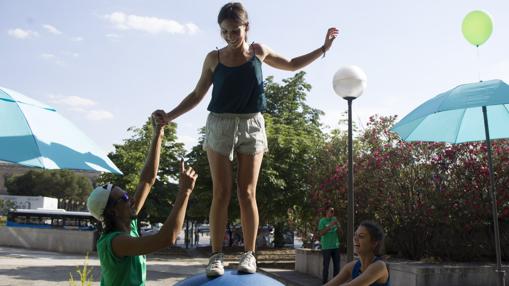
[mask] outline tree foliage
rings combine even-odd
[[[5,184],[9,194],[11,195],[28,196],[44,196],[48,197],[61,198],[78,201],[85,201],[92,189],[92,185],[89,179],[74,172],[69,170],[31,170],[22,175],[8,177]]]
[[[187,154],[188,164],[193,167],[198,174],[199,175],[189,202],[189,206],[187,216],[192,219],[199,221],[208,220],[210,207],[212,200],[212,180],[209,166],[206,152],[202,148],[205,136],[205,127],[200,129],[200,138],[197,145],[192,148],[191,152]],[[229,217],[235,219],[239,217],[229,213]],[[235,204],[235,200],[231,201]]]
[[[178,189],[176,183],[178,180],[179,164],[180,158],[183,158],[185,152],[182,143],[177,143],[176,130],[176,125],[172,124],[165,127],[165,134],[161,148],[160,165],[157,176],[156,182],[150,193],[140,214],[140,218],[149,220],[153,222],[159,222],[164,221],[170,212],[176,193]],[[141,171],[145,163],[145,161],[152,139],[153,130],[150,119],[140,128],[131,127],[127,130],[132,133],[131,138],[125,139],[123,143],[114,145],[115,150],[108,155],[109,157],[123,173],[125,175],[120,176],[107,173],[102,175],[99,180],[100,184],[110,182],[121,187],[131,195],[133,195],[140,178]]]
[[[267,109],[264,115],[266,124],[269,152],[265,155],[258,184],[257,197],[261,222],[273,224],[276,226],[276,231],[288,228],[288,223],[293,223],[292,219],[306,217],[312,210],[309,200],[313,175],[310,168],[317,159],[320,149],[324,147],[325,137],[321,129],[320,117],[324,113],[306,104],[307,93],[311,90],[311,85],[305,82],[304,72],[299,72],[292,77],[284,80],[282,84],[275,83],[271,76],[265,81],[265,91],[267,98]]]

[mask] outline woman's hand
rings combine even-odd
[[[151,116],[152,126],[155,132],[162,132],[160,131],[165,129],[163,128],[168,122],[167,118],[166,120],[166,115],[165,111],[161,110],[157,110],[153,112]]]
[[[180,164],[179,188],[180,192],[183,192],[189,195],[192,191],[194,188],[196,180],[198,176],[198,175],[192,167],[187,167],[187,169],[185,168],[184,161],[185,160],[181,159]]]
[[[337,38],[339,34],[339,30],[337,28],[333,27],[332,27],[327,30],[327,31],[323,47],[324,47],[325,51],[329,50],[331,46],[333,41]]]

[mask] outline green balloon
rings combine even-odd
[[[490,17],[486,12],[478,10],[474,10],[467,14],[464,19],[462,25],[462,32],[466,40],[472,44],[478,46],[486,42],[491,35],[493,30],[493,25],[492,21]]]

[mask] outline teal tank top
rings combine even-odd
[[[266,99],[264,93],[263,78],[260,60],[255,54],[250,60],[243,64],[235,67],[228,67],[219,62],[216,67],[213,74],[213,86],[212,97],[207,109],[212,112],[219,113],[234,113],[241,114],[263,112],[266,108]]]
[[[354,265],[353,269],[352,270],[352,280],[359,276],[361,273],[361,264],[360,260],[357,260]],[[390,276],[389,274],[388,280],[384,283],[373,283],[369,285],[371,286],[391,286],[390,281]],[[377,256],[374,261],[381,260],[381,258]]]

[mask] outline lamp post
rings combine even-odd
[[[348,201],[347,214],[347,260],[348,262],[353,260],[353,245],[354,223],[354,197],[353,174],[353,156],[352,121],[352,101],[360,96],[363,92],[366,86],[366,75],[358,66],[346,66],[338,70],[333,77],[333,87],[336,94],[344,99],[348,101],[348,188],[347,197]]]

